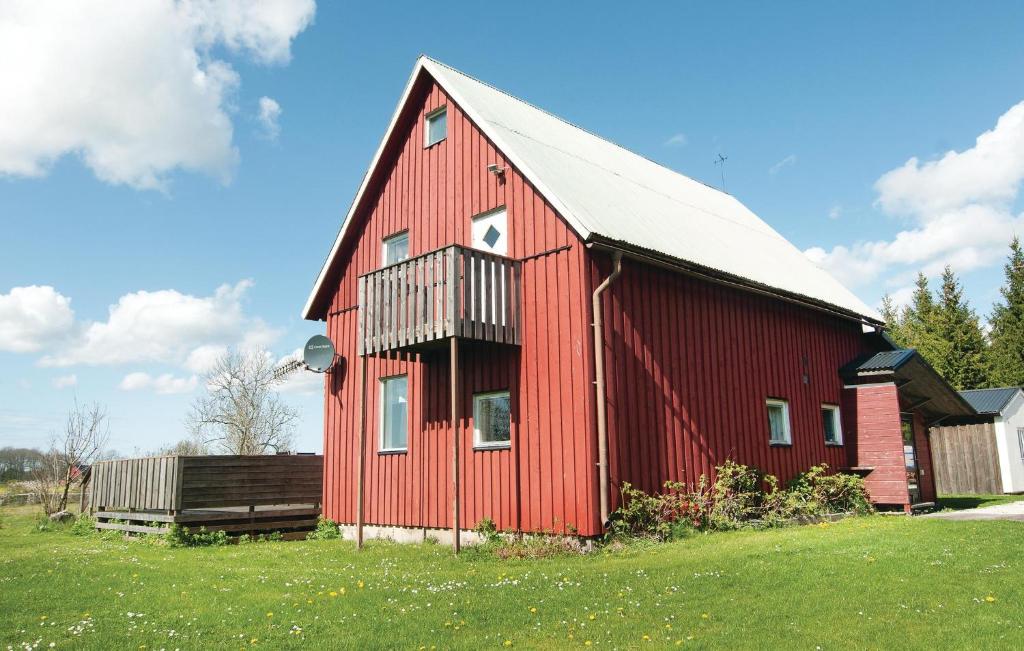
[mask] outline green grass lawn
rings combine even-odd
[[[969,495],[944,495],[939,497],[937,501],[937,507],[941,510],[959,510],[1010,503],[1024,500],[1024,494],[1018,494],[980,495],[973,494]]]
[[[703,535],[681,542],[585,556],[526,561],[501,561],[475,551],[455,559],[446,547],[372,543],[361,553],[343,541],[269,542],[238,546],[174,549],[148,543],[72,535],[66,531],[38,532],[24,511],[0,515],[0,649],[30,646],[80,649],[347,648],[625,647],[766,648],[1022,648],[1024,637],[1024,524],[998,521],[949,522],[932,519],[875,516],[826,525]]]

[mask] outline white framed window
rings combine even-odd
[[[1024,427],[1018,427],[1017,430],[1018,441],[1021,460],[1024,461]]]
[[[425,142],[424,147],[427,148],[447,138],[447,114],[446,107],[441,107],[425,115]]]
[[[407,451],[408,427],[408,399],[407,395],[408,387],[407,376],[401,375],[381,379],[380,452]]]
[[[822,423],[824,436],[824,440],[827,445],[842,445],[843,443],[840,410],[838,405],[822,404],[821,409]]]
[[[409,233],[406,231],[385,238],[382,243],[382,266],[386,266],[392,264],[408,259],[409,255]]]
[[[788,404],[785,400],[780,399],[768,398],[766,402],[770,435],[770,444],[775,445],[791,445],[792,441]]]
[[[504,206],[486,213],[473,217],[471,223],[471,247],[477,249],[501,255],[507,255],[508,247],[508,237],[507,210]]]
[[[507,390],[487,393],[474,394],[473,401],[474,447],[479,448],[502,448],[510,446],[510,429],[511,423],[510,394]]]

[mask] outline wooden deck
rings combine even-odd
[[[432,347],[452,337],[519,346],[521,337],[520,291],[522,262],[514,259],[456,245],[452,245],[411,258],[360,276],[358,283],[358,354],[372,355],[394,350],[412,350]]]
[[[87,485],[89,510],[97,519],[97,528],[142,533],[164,533],[171,524],[232,533],[301,532],[313,529],[320,513],[323,469],[323,458],[318,455],[278,455],[274,456],[163,456],[98,462],[93,467]]]

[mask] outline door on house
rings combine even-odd
[[[901,429],[903,438],[906,473],[911,504],[922,502],[921,491],[920,472],[912,415],[906,414],[901,417]]]
[[[503,256],[508,254],[508,238],[507,209],[500,208],[474,217],[471,223],[471,248]],[[490,314],[494,316],[494,325],[504,326],[505,313],[504,304],[506,293],[505,280],[496,262],[480,261],[481,267],[473,277],[480,279],[484,278],[484,265],[490,265],[493,280],[490,295]],[[477,293],[474,288],[472,300],[476,300]]]

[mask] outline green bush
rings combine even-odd
[[[69,532],[73,535],[79,536],[96,534],[96,530],[95,526],[96,520],[86,513],[83,513],[73,521],[69,528]]]
[[[339,538],[340,533],[338,524],[332,520],[321,515],[318,519],[316,528],[307,535],[307,540],[331,540]]]
[[[852,512],[859,514],[872,513],[874,509],[862,477],[843,473],[828,474],[828,464],[820,464],[797,476],[789,484],[789,491],[800,506],[799,515],[822,515],[832,513]]]
[[[500,540],[500,537],[495,523],[490,517],[486,517],[479,521],[474,530],[486,542],[496,542]]]
[[[223,531],[207,531],[205,527],[201,527],[197,532],[191,532],[189,528],[181,526],[177,524],[173,524],[169,527],[166,537],[167,544],[172,547],[222,546],[228,544],[228,535]]]
[[[610,517],[608,538],[668,540],[682,538],[699,531],[720,531],[751,527],[769,527],[786,525],[796,517],[821,515],[841,512],[868,513],[873,510],[861,477],[839,473],[829,475],[827,464],[816,466],[793,479],[786,488],[781,488],[776,477],[764,473],[756,468],[728,461],[716,467],[716,481],[711,485],[703,475],[695,487],[689,488],[678,482],[667,482],[662,493],[648,494],[625,483],[621,486],[621,506]]]

